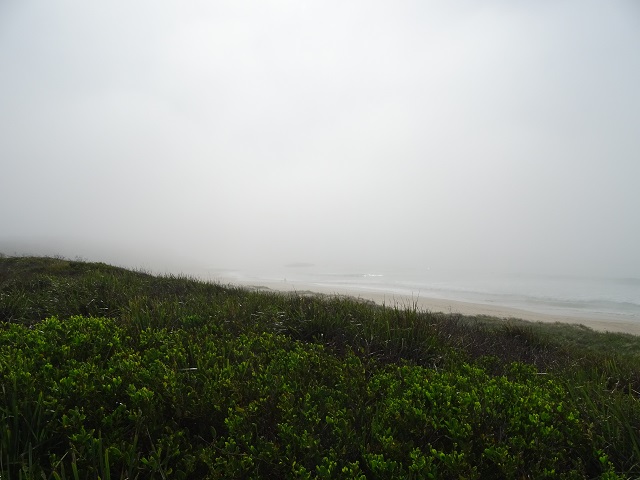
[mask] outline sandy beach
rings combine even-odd
[[[457,313],[464,315],[485,315],[504,319],[515,318],[533,322],[580,324],[601,332],[616,332],[640,335],[640,323],[635,323],[619,317],[602,315],[595,316],[572,316],[554,315],[503,306],[473,303],[451,300],[428,298],[417,296],[401,295],[354,288],[340,288],[294,282],[260,282],[240,281],[236,279],[218,278],[213,280],[222,284],[229,284],[252,288],[288,292],[310,292],[331,295],[346,295],[372,301],[380,305],[406,307],[416,306],[421,310],[434,312]]]

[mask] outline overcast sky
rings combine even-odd
[[[214,1],[210,2],[118,1],[101,2],[1,0],[0,9],[0,240],[50,242],[64,255],[133,262],[161,255],[167,263],[243,268],[300,262],[372,269],[391,266],[487,269],[529,272],[640,276],[640,5],[637,0],[513,1]]]

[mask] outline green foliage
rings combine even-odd
[[[504,326],[452,316],[380,307],[352,299],[253,292],[179,278],[157,277],[98,264],[49,259],[0,258],[0,478],[471,478],[621,478],[640,475],[640,410],[637,366],[624,358],[589,350],[578,356],[570,345],[555,342],[539,331],[517,323]]]
[[[578,411],[566,404],[562,386],[553,380],[541,379],[533,368],[514,363],[511,367],[511,378],[490,376],[481,368],[463,365],[454,372],[439,372],[414,366],[404,366],[375,377],[371,383],[374,395],[380,398],[379,406],[372,419],[374,439],[381,452],[393,453],[409,467],[409,471],[439,478],[452,475],[467,478],[519,478],[529,474],[535,478],[555,477],[585,470],[580,456],[575,456],[576,450],[588,448],[589,440],[585,435]]]

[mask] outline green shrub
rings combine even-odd
[[[180,278],[158,277],[97,264],[48,259],[1,258],[0,263],[0,477],[5,478],[564,478],[614,478],[640,475],[640,371],[632,358],[598,353],[596,347],[579,352],[531,326],[503,326],[492,321],[375,306],[358,300],[253,292]],[[580,341],[599,345],[602,339],[580,330]]]

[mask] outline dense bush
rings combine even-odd
[[[0,478],[619,478],[638,474],[640,409],[632,367],[614,356],[594,367],[594,357],[578,358],[531,330],[486,328],[486,336],[524,338],[522,360],[513,352],[503,356],[480,354],[478,345],[489,344],[477,324],[409,310],[385,309],[354,300],[255,293],[182,279],[159,278],[93,264],[57,263],[42,268],[16,269],[16,259],[0,259],[13,264],[0,267],[0,311],[10,313],[0,325]],[[466,329],[479,333],[480,341],[467,350],[459,343]],[[82,314],[89,304],[106,305],[107,316]],[[552,358],[541,372],[542,351]],[[60,296],[73,291],[76,300]],[[461,334],[447,342],[457,328]],[[38,320],[34,312],[48,316]]]

